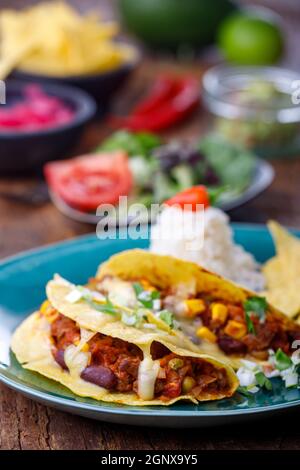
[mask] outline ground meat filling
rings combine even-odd
[[[92,374],[97,368],[101,367],[102,372],[109,370],[111,372],[105,372],[110,376],[109,387],[104,387],[120,392],[130,392],[137,389],[137,381],[139,364],[143,358],[143,353],[137,346],[119,339],[110,337],[97,333],[88,343],[91,356],[91,362],[88,368]],[[84,372],[82,377],[89,381],[89,378]],[[98,385],[103,386],[104,386],[102,381],[102,385],[98,381]]]
[[[165,401],[179,396],[183,394],[191,394],[197,397],[203,393],[212,394],[219,392],[227,392],[229,385],[225,368],[216,368],[211,364],[198,358],[182,357],[172,353],[159,343],[154,342],[151,347],[151,355],[154,360],[159,360],[160,368],[155,385],[155,397]],[[112,391],[124,393],[133,392],[138,392],[138,372],[140,364],[143,359],[143,353],[137,346],[122,340],[97,333],[87,344],[90,355],[89,365],[82,371],[81,378],[86,381],[100,386]],[[75,322],[59,313],[51,324],[51,332],[53,344],[53,355],[56,361],[63,369],[68,370],[64,360],[64,351],[69,345],[78,343],[80,339],[80,330]]]
[[[292,354],[291,345],[295,337],[300,339],[300,330],[296,330],[292,332],[287,331],[285,326],[280,319],[275,317],[268,312],[264,321],[260,322],[259,318],[255,315],[250,315],[251,320],[255,330],[255,334],[248,331],[244,311],[242,306],[228,305],[228,320],[223,326],[215,325],[211,317],[206,320],[208,325],[214,331],[218,338],[218,344],[223,351],[228,354],[251,354],[258,359],[262,360],[266,360],[269,354],[267,350],[272,349],[275,351],[280,348],[287,354]],[[226,327],[231,319],[245,325],[246,334],[237,339],[226,334]]]
[[[200,319],[202,324],[210,330],[216,337],[216,341],[220,348],[228,355],[244,355],[248,353],[261,360],[266,360],[269,354],[267,350],[271,349],[276,350],[280,348],[287,354],[291,354],[293,352],[291,348],[292,342],[296,339],[300,339],[300,329],[296,326],[292,331],[287,328],[280,318],[277,318],[267,312],[265,320],[261,321],[256,314],[250,314],[250,318],[255,330],[255,334],[248,331],[244,308],[241,304],[232,304],[226,303],[221,300],[212,300],[204,297],[203,301],[205,306],[204,310],[193,318]],[[217,303],[225,305],[228,313],[225,320],[214,319],[212,313],[213,305]],[[230,335],[228,332],[233,323],[239,326],[240,333]]]
[[[205,292],[199,297],[195,299],[187,298],[182,298],[180,293],[175,293],[169,288],[162,290],[153,285],[152,286],[143,279],[128,279],[127,282],[139,282],[144,285],[146,290],[150,287],[160,292],[160,297],[163,308],[172,311],[179,319],[186,319],[191,321],[193,329],[196,332],[196,336],[189,332],[186,333],[191,335],[192,339],[197,341],[197,336],[201,339],[204,337],[197,335],[197,331],[200,324],[205,327],[214,334],[206,339],[216,342],[222,351],[229,355],[245,356],[249,354],[259,360],[267,360],[269,355],[269,349],[278,350],[280,347],[285,353],[290,355],[293,351],[291,345],[295,339],[300,339],[300,327],[296,327],[289,328],[279,319],[267,312],[265,320],[263,322],[255,315],[250,314],[250,318],[255,330],[255,334],[248,329],[244,308],[242,304],[235,304],[219,299],[214,298],[211,294]],[[194,312],[190,316],[190,312],[182,310],[183,306],[190,301],[199,300],[203,303],[204,308],[199,313]],[[227,311],[226,317],[222,319],[215,319],[212,313],[214,304],[221,304],[225,306]],[[90,280],[92,286],[96,289],[101,290],[101,283],[105,278],[100,282],[94,279]],[[229,334],[233,323],[235,323],[234,328],[239,326],[239,331]]]
[[[56,361],[64,370],[68,370],[67,366],[64,359],[64,352],[66,348],[72,344],[76,344],[80,339],[80,329],[74,321],[68,318],[63,315],[57,313],[55,320],[51,324],[51,334],[53,342],[52,353]]]

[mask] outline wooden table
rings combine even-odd
[[[138,428],[102,423],[74,416],[40,405],[0,384],[0,449],[174,449],[178,450],[187,449],[297,449],[300,445],[300,429],[297,423],[300,413],[296,411],[257,422],[231,426],[228,419],[228,426],[217,429],[189,430]],[[74,222],[61,215],[50,202],[39,207],[13,202],[0,197],[0,258],[23,250],[94,231],[93,227]],[[283,160],[274,162],[276,173],[275,181],[265,193],[249,204],[231,213],[233,221],[264,222],[272,217],[285,224],[300,228],[300,199],[299,188],[300,160],[287,161]],[[166,60],[162,62],[149,59],[136,73],[125,90],[115,100],[115,107],[125,110],[129,108],[131,103],[140,95],[159,69],[175,69],[179,67]],[[192,139],[200,135],[206,124],[206,118],[201,111],[184,125],[164,134],[167,138],[176,136],[181,138]],[[109,130],[103,123],[94,123],[87,131],[75,153],[84,152],[93,148]],[[36,184],[36,179],[0,179],[0,191],[23,192]],[[200,77],[203,71],[202,65],[184,66]]]

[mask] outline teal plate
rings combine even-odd
[[[100,241],[93,234],[24,253],[0,262],[0,381],[23,394],[37,401],[68,412],[104,421],[134,425],[177,427],[191,427],[214,426],[226,423],[257,418],[264,415],[300,405],[300,389],[286,390],[278,379],[273,379],[273,388],[271,392],[261,391],[249,399],[237,392],[232,398],[213,402],[207,402],[197,405],[182,402],[168,407],[157,406],[151,407],[138,407],[98,402],[92,399],[78,397],[64,387],[35,373],[22,369],[9,348],[11,333],[24,318],[38,307],[45,297],[45,283],[57,272],[77,284],[83,283],[94,274],[99,263],[105,260],[113,254],[131,248],[147,248],[148,240],[125,240],[121,239]],[[254,255],[258,261],[263,262],[274,254],[271,238],[266,228],[262,226],[238,224],[233,224],[235,239]],[[300,232],[295,233],[300,237]]]

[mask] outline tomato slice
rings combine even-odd
[[[195,211],[197,210],[197,204],[202,204],[206,208],[210,206],[209,196],[206,188],[202,185],[197,185],[199,186],[194,186],[183,191],[177,194],[164,203],[170,206],[174,205],[178,205],[183,208],[186,205],[190,205],[192,210]]]
[[[66,203],[75,208],[85,211],[95,211],[100,204],[111,204],[116,205],[119,201],[119,196],[128,195],[132,187],[132,177],[126,153],[122,152],[113,152],[109,153],[100,153],[93,155],[87,155],[68,160],[47,163],[44,168],[45,177],[49,186],[52,191],[60,196]]]

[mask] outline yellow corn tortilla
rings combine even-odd
[[[80,374],[76,368],[65,371],[54,360],[51,349],[50,326],[45,317],[39,312],[34,313],[23,322],[13,335],[11,347],[17,358],[24,368],[37,372],[62,384],[78,395],[104,401],[132,405],[169,405],[179,400],[188,400],[194,402],[219,399],[232,396],[238,386],[238,381],[232,368],[227,364],[207,355],[185,348],[190,344],[188,340],[175,333],[171,334],[167,331],[157,328],[151,331],[127,326],[112,316],[95,310],[83,300],[73,303],[66,300],[66,296],[71,292],[72,286],[54,279],[47,284],[47,296],[52,306],[61,313],[77,322],[88,339],[97,332],[133,343],[143,351],[144,357],[151,358],[150,348],[153,341],[159,342],[173,352],[181,356],[199,358],[212,364],[217,368],[221,368],[226,371],[229,385],[228,390],[214,393],[204,392],[197,399],[189,393],[165,402],[158,399],[148,400],[143,400],[134,393],[127,393],[111,392],[101,387],[88,382],[81,379]]]
[[[297,317],[300,312],[300,239],[292,235],[278,223],[274,221],[269,221],[268,226],[273,238],[276,250],[276,255],[265,263],[263,270],[267,285],[266,296],[269,301],[285,313],[288,317],[293,318]]]
[[[244,288],[209,271],[195,263],[186,261],[169,256],[155,254],[142,250],[128,250],[113,256],[106,262],[99,266],[96,278],[100,280],[106,276],[116,276],[123,280],[138,279],[145,279],[152,285],[162,290],[177,287],[184,288],[193,295],[202,292],[209,293],[217,299],[235,303],[242,303],[249,297],[257,296],[258,294]],[[241,365],[240,361],[241,357],[235,356],[228,356],[219,348],[217,344],[202,339],[200,345],[201,351],[212,355],[220,360],[227,360],[235,369]],[[268,304],[268,310],[274,317],[279,318],[282,324],[287,328],[295,328],[295,323],[290,320],[282,313],[270,304]],[[247,359],[260,362],[252,356],[248,356]]]

